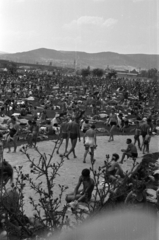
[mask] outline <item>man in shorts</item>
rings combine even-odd
[[[66,196],[66,202],[69,203],[76,200],[79,202],[84,202],[86,203],[90,201],[94,187],[94,181],[90,176],[90,170],[88,169],[83,169],[77,185],[75,188],[74,192],[67,195]],[[78,191],[82,183],[83,185],[83,189],[82,191]]]
[[[71,140],[71,144],[72,146],[68,153],[64,156],[69,160],[69,156],[72,151],[75,159],[76,158],[77,158],[75,153],[75,149],[77,142],[78,137],[80,142],[80,129],[79,125],[75,120],[75,118],[72,118],[72,123],[71,121],[68,125],[68,130],[69,136]]]
[[[86,132],[84,136],[84,141],[85,151],[84,156],[83,163],[86,163],[86,157],[89,151],[90,148],[91,151],[90,153],[91,157],[91,161],[94,161],[94,149],[95,149],[97,145],[96,144],[96,136],[95,125],[92,125]]]
[[[135,161],[138,156],[137,149],[135,145],[133,144],[131,139],[127,139],[126,144],[127,142],[128,146],[126,150],[122,149],[124,150],[120,150],[123,152],[122,158],[120,162],[121,163],[123,163],[125,156],[129,157],[133,157],[131,158]]]
[[[64,154],[68,153],[67,152],[68,144],[69,140],[68,125],[69,127],[68,122],[68,118],[65,118],[63,123],[61,124],[60,131],[60,142],[56,153],[59,154],[59,150],[62,144],[64,139],[66,140],[65,146],[65,150]]]
[[[142,138],[143,139],[142,146],[144,146],[144,143],[146,135],[151,132],[152,128],[152,122],[150,118],[148,118],[146,122],[142,123],[140,126]]]

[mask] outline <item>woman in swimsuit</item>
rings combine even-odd
[[[86,163],[86,157],[89,151],[90,148],[91,152],[90,153],[91,157],[91,161],[94,161],[94,150],[97,146],[96,137],[95,125],[92,125],[86,132],[84,136],[84,141],[85,151],[84,156],[83,163]]]
[[[114,130],[118,123],[118,119],[116,113],[115,115],[115,111],[114,107],[111,111],[111,113],[109,117],[109,123],[111,127],[110,129],[109,136],[110,136],[108,141],[111,142],[109,141],[114,141],[114,137],[113,133],[114,135]]]

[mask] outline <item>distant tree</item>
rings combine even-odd
[[[91,73],[89,68],[85,68],[87,69],[82,69],[81,72],[82,77],[86,77],[90,75],[90,73]]]
[[[118,77],[117,76],[117,72],[115,70],[111,70],[108,74],[109,75],[107,75],[109,79],[114,78]]]
[[[149,79],[150,78],[156,80],[158,76],[158,72],[156,68],[151,68],[153,69],[149,69],[147,73]]]
[[[93,76],[100,77],[102,77],[104,73],[103,69],[95,68],[97,69],[93,69],[92,72]]]
[[[149,78],[155,80],[157,80],[159,72],[158,71],[156,68],[151,68],[153,69],[146,70],[142,70],[139,75],[140,77],[144,77]]]
[[[13,62],[11,62],[7,67],[8,71],[12,74],[15,74],[17,71],[17,64]]]

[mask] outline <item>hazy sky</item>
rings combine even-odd
[[[10,52],[11,53],[31,50],[43,47],[58,50],[82,51],[91,52],[111,51],[121,53],[142,53],[159,54],[159,0],[0,0],[0,51]]]

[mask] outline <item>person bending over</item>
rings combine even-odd
[[[92,194],[94,187],[94,181],[90,176],[90,170],[88,169],[83,169],[77,185],[75,188],[74,192],[67,195],[66,196],[66,202],[69,203],[76,200],[79,202],[85,202],[85,203],[89,202],[92,196]],[[79,189],[82,183],[83,185],[83,189],[81,192]]]

